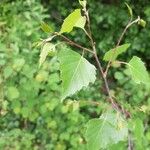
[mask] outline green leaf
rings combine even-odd
[[[47,56],[49,55],[53,56],[56,52],[55,47],[55,45],[51,43],[45,43],[43,46],[40,54],[39,65],[40,66],[43,64],[46,59]]]
[[[84,8],[85,8],[87,3],[86,0],[79,0],[80,5]]]
[[[21,70],[25,63],[25,59],[23,58],[17,58],[16,60],[15,58],[12,68],[16,71],[20,71]]]
[[[86,17],[85,16],[81,16],[79,20],[76,22],[75,27],[82,28],[83,30],[86,22]]]
[[[66,98],[68,96],[72,95],[83,88],[83,87],[87,87],[89,83],[93,83],[95,81],[96,77],[96,70],[95,66],[94,66],[87,61],[84,57],[77,53],[71,50],[66,49],[64,50],[65,49],[61,50],[58,56],[58,57],[60,64],[61,77],[63,89],[63,93],[62,100]]]
[[[15,87],[9,87],[7,93],[8,96],[10,100],[11,100],[15,99],[19,97],[19,92],[17,88]]]
[[[21,110],[21,113],[24,118],[28,118],[26,117],[30,116],[30,113],[28,108],[27,107],[23,107]]]
[[[6,79],[11,76],[12,76],[13,72],[13,71],[12,67],[8,66],[5,68],[4,69],[4,75],[5,79]]]
[[[106,61],[112,60],[111,61],[117,60],[116,59],[118,56],[119,55],[127,50],[130,46],[130,44],[124,44],[122,45],[117,47],[117,48],[109,50],[110,51],[106,52],[103,59]]]
[[[41,28],[44,32],[49,33],[53,32],[52,28],[46,23],[44,22],[42,22],[40,28],[41,26]]]
[[[144,145],[145,145],[145,141],[144,143],[145,139],[145,136],[144,138],[145,134],[145,131],[143,121],[139,116],[139,118],[135,117],[137,118],[131,118],[133,119],[129,120],[129,126],[128,128],[132,129],[132,136],[134,140],[135,142],[136,140],[135,149],[142,150]]]
[[[81,10],[79,9],[75,9],[64,21],[61,28],[60,33],[61,33],[67,32],[68,33],[72,31],[73,29],[73,27],[78,27],[83,29],[85,25],[86,21],[86,18],[85,17],[81,15]]]
[[[127,140],[126,139],[128,135],[128,131],[127,124],[121,116],[119,116],[113,113],[108,112],[104,114],[98,119],[93,119],[88,122],[87,127],[86,134],[87,146],[89,150],[98,150],[106,148],[121,141]]]
[[[131,7],[126,3],[124,4],[127,6],[128,10],[129,13],[131,18],[133,18],[133,12]]]
[[[39,40],[41,41],[37,41],[32,44],[32,46],[36,48],[37,47],[41,46],[43,43],[43,41]]]
[[[140,19],[138,23],[140,26],[145,27],[146,25],[146,21],[145,21],[142,19]]]
[[[150,79],[147,71],[145,66],[144,65],[144,64],[139,57],[135,56],[130,60],[130,62],[128,64],[129,69],[131,73],[133,80],[137,83],[143,83],[148,84],[150,81]]]

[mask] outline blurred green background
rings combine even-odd
[[[75,8],[80,7],[77,0],[26,0],[1,0],[0,3],[0,150],[86,150],[86,143],[84,135],[87,121],[91,118],[99,117],[102,111],[104,111],[107,107],[102,93],[105,93],[103,86],[98,80],[87,89],[81,91],[73,97],[73,100],[68,99],[62,104],[59,98],[61,92],[59,74],[59,64],[55,57],[49,57],[40,69],[39,66],[39,58],[40,48],[33,47],[33,43],[37,41],[41,38],[45,38],[48,36],[41,31],[40,24],[43,19],[46,22],[56,31],[58,31],[65,17]],[[121,104],[131,112],[132,116],[130,120],[131,131],[132,137],[132,141],[136,150],[150,150],[150,88],[142,85],[137,85],[132,82],[126,72],[124,67],[112,68],[110,72],[109,82],[112,93]],[[88,5],[92,24],[92,28],[98,51],[99,58],[102,58],[104,53],[110,49],[113,48],[118,38],[129,19],[128,13],[123,0],[88,0]],[[125,0],[133,8],[135,17],[140,16],[147,22],[146,28],[135,25],[130,28],[124,38],[123,43],[128,42],[132,44],[128,52],[121,56],[119,60],[128,61],[134,55],[141,57],[145,64],[148,70],[150,70],[150,19],[150,0]],[[81,30],[77,29],[72,32],[70,38],[88,47],[87,39]],[[127,142],[122,142],[110,148],[110,150],[123,150],[127,149]],[[88,56],[91,62],[94,64],[92,57]],[[100,105],[96,104],[100,101]]]

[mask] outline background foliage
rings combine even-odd
[[[53,149],[60,150],[66,149],[73,150],[86,150],[86,142],[84,136],[86,125],[89,119],[99,117],[102,111],[106,110],[109,107],[105,103],[105,98],[102,93],[105,92],[101,81],[97,81],[87,89],[83,90],[73,97],[74,101],[68,99],[65,103],[60,103],[60,83],[58,70],[59,65],[55,58],[48,58],[40,69],[38,64],[40,49],[33,47],[33,43],[41,38],[48,36],[41,31],[39,23],[43,20],[50,24],[53,29],[57,31],[62,23],[63,19],[78,5],[78,1],[70,2],[55,0],[55,1],[19,0],[12,1],[8,0],[2,0],[0,3],[0,58],[0,149],[5,149],[18,150],[23,149],[27,150],[45,149],[49,150]],[[149,126],[150,104],[150,88],[142,85],[135,85],[127,75],[129,73],[120,68],[114,68],[110,73],[109,83],[111,87],[112,93],[120,103],[132,113],[129,125],[132,129],[131,133],[133,136],[132,140],[136,149],[144,149],[149,150],[150,144],[150,130]],[[104,53],[113,47],[128,20],[128,15],[123,1],[115,0],[97,1],[89,0],[89,7],[93,32],[98,48],[99,57],[102,58]],[[150,68],[150,53],[149,49],[150,45],[149,40],[150,36],[150,32],[148,27],[150,23],[150,2],[139,0],[137,1],[127,1],[133,8],[135,14],[139,15],[147,21],[147,28],[142,28],[135,25],[128,32],[123,42],[131,42],[131,46],[127,53],[119,58],[122,60],[130,60],[132,55],[140,56],[145,63],[148,69]],[[76,30],[72,32],[71,37],[83,44],[88,46],[85,37],[81,31]],[[126,149],[127,144],[123,142],[113,146],[109,149],[122,150]],[[90,61],[94,63],[92,58],[89,54]]]

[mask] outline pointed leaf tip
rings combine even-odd
[[[82,16],[81,13],[81,9],[75,9],[64,21],[61,28],[60,33],[60,34],[66,32],[68,33],[72,31],[73,30],[73,26],[74,27],[82,28],[83,29],[85,25],[86,21],[86,17]]]

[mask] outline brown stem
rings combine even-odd
[[[107,65],[105,72],[105,76],[107,76],[108,71],[110,67],[114,56],[116,52],[117,47],[119,46],[124,36],[127,31],[128,28],[139,21],[140,19],[139,15],[138,18],[135,20],[134,21],[130,20],[123,31],[119,39],[118,40],[116,45],[113,51],[113,52],[112,56]],[[132,22],[131,23],[131,21],[132,21]]]
[[[100,61],[99,62],[99,58],[98,58],[96,49],[94,40],[93,39],[90,25],[90,21],[88,12],[85,10],[85,14],[87,19],[88,28],[89,34],[87,31],[85,32],[89,38],[91,43],[92,49],[94,53],[94,57],[96,61],[97,65],[101,75],[104,82],[104,83],[108,97],[109,97],[108,102],[110,102],[112,106],[115,110],[120,112],[124,114],[126,117],[127,119],[130,115],[126,112],[128,111],[124,111],[123,112],[122,107],[115,102],[114,101],[110,93],[110,91],[107,79],[103,70],[103,68]],[[120,40],[121,42],[121,40],[123,36],[123,34],[121,38]],[[122,33],[124,34],[126,33]],[[119,41],[118,43],[120,43]]]
[[[64,39],[68,44],[76,47],[82,49],[82,50],[87,51],[93,54],[95,53],[93,51],[78,44],[71,40],[65,36],[61,34],[55,33],[57,35]]]

